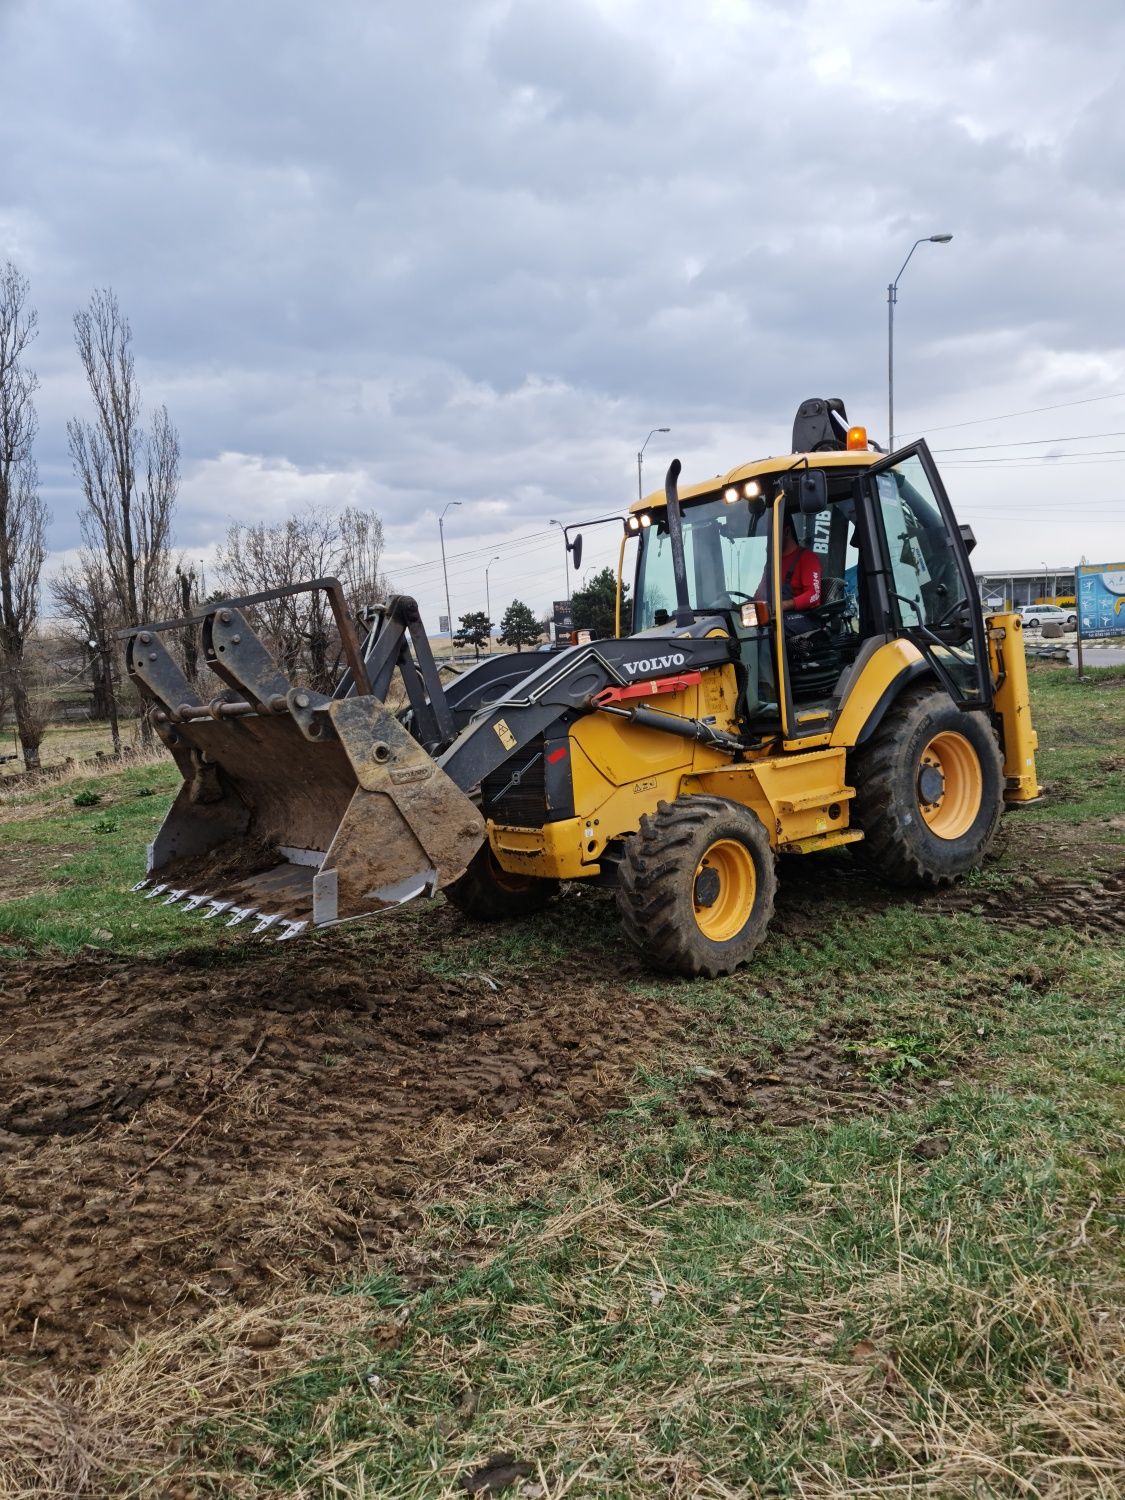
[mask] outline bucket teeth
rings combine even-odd
[[[152,883],[148,877],[130,887],[148,900],[160,899],[162,905],[171,906],[181,903],[180,909],[185,912],[198,912],[204,922],[222,918],[225,926],[232,928],[250,922],[253,935],[266,935],[279,942],[288,941],[305,931],[310,925],[310,921],[260,910],[252,906],[239,906],[226,899],[220,899],[206,893],[173,886],[169,883]]]

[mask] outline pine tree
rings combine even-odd
[[[476,611],[460,616],[460,629],[456,632],[455,639],[459,645],[473,645],[478,661],[480,654],[480,647],[489,639],[493,624],[484,611]]]
[[[505,644],[515,646],[518,653],[524,645],[534,645],[539,642],[541,631],[540,625],[530,607],[518,599],[512,601],[504,613],[501,623],[500,640]]]

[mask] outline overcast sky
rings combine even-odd
[[[493,615],[515,594],[540,609],[563,590],[562,539],[548,524],[620,511],[636,494],[636,451],[651,427],[646,490],[676,454],[693,480],[788,447],[793,413],[807,395],[837,395],[886,442],[886,287],[918,236],[951,231],[951,245],[921,245],[902,280],[896,319],[896,429],[930,434],[960,517],[975,525],[985,566],[1125,557],[1125,4],[1114,0],[652,0],[194,0],[187,5],[119,0],[0,0],[0,251],[29,275],[39,317],[40,453],[55,561],[77,542],[77,496],[64,441],[67,417],[87,411],[70,321],[95,286],[112,285],[131,320],[145,402],[166,402],[182,436],[184,474],[176,542],[208,563],[230,520],[275,519],[306,502],[363,503],[383,516],[391,582],[417,595],[434,627],[442,601],[437,518],[444,505],[454,614],[484,606],[484,564],[492,556]],[[616,554],[609,528],[586,535],[588,564]]]

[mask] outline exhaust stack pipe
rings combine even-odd
[[[667,471],[665,482],[665,492],[668,527],[672,550],[672,557],[676,596],[675,622],[678,627],[689,627],[694,619],[694,613],[689,600],[682,526],[682,517],[679,504],[677,483],[681,470],[681,464],[678,458],[673,460]]]

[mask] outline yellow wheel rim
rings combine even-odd
[[[755,900],[757,883],[755,867],[750,850],[738,840],[722,839],[712,844],[697,865],[693,880],[693,907],[695,919],[701,933],[711,941],[724,942],[736,936],[745,925]]]
[[[933,737],[923,749],[918,767],[917,792],[920,811],[930,830],[939,837],[950,840],[962,837],[972,826],[981,808],[983,797],[983,778],[979,757],[967,738],[956,731],[943,731]]]

